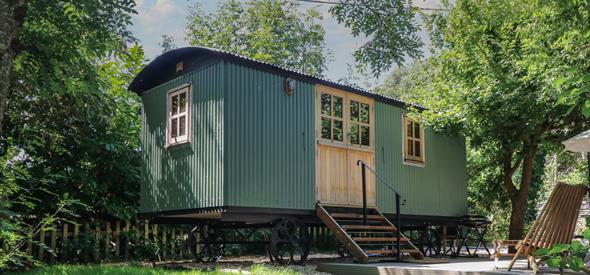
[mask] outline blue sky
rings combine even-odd
[[[215,11],[219,1],[211,0],[136,0],[138,16],[134,16],[132,30],[143,46],[146,53],[146,57],[151,60],[161,52],[159,45],[163,34],[172,35],[175,39],[176,45],[180,47],[188,45],[184,39],[184,30],[188,8],[197,1],[207,13]],[[320,23],[326,31],[325,39],[326,45],[333,53],[333,59],[327,66],[326,77],[333,80],[337,80],[348,75],[347,64],[354,64],[353,52],[366,41],[366,37],[353,37],[347,28],[337,23],[328,11],[329,5],[301,2],[301,9],[316,7],[323,15],[323,19]],[[439,0],[415,0],[414,5],[422,7],[437,7]],[[426,34],[423,30],[419,35],[426,39]],[[424,54],[428,54],[426,48]],[[384,78],[380,77],[379,82]]]

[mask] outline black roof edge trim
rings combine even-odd
[[[229,62],[238,64],[279,74],[297,79],[327,86],[363,96],[370,97],[380,102],[404,108],[412,106],[420,110],[427,109],[419,104],[407,103],[399,99],[378,94],[353,86],[333,81],[294,70],[286,68],[233,53],[216,49],[204,47],[184,47],[169,51],[157,57],[146,66],[134,79],[127,89],[140,95],[144,92],[167,81],[163,75],[159,72],[161,67],[174,64],[189,56],[196,54],[206,55],[211,58],[218,58]],[[149,80],[152,83],[145,83]]]

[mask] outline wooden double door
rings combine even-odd
[[[374,169],[374,99],[349,93],[319,84],[316,88],[316,108],[315,112],[317,149],[316,154],[316,168],[317,200],[325,205],[344,206],[362,206],[362,188],[361,167],[357,164],[358,160],[362,160]],[[367,206],[375,206],[375,176],[367,170],[366,176]]]

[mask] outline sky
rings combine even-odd
[[[152,60],[161,53],[160,43],[164,34],[173,36],[178,47],[189,46],[184,37],[184,30],[189,7],[198,2],[206,12],[214,12],[221,1],[211,0],[136,0],[138,15],[133,17],[133,26],[130,28],[143,46],[148,59]],[[326,31],[325,38],[326,47],[333,53],[333,60],[327,64],[325,75],[328,79],[337,80],[348,76],[348,64],[354,65],[353,52],[367,41],[367,37],[356,37],[352,36],[349,29],[337,23],[328,10],[330,5],[324,4],[301,2],[300,9],[306,9],[314,7],[323,14],[323,19],[320,23]],[[434,8],[439,5],[437,0],[415,0],[413,5],[421,7]],[[425,31],[421,31],[419,35],[426,44],[423,52],[428,55],[429,40]],[[387,72],[378,79],[373,81],[377,83],[382,82]],[[409,64],[413,63],[410,59]]]

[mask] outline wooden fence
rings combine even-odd
[[[156,261],[190,259],[191,255],[186,244],[190,227],[185,225],[171,225],[151,224],[144,220],[128,221],[102,221],[96,220],[92,222],[78,223],[70,223],[62,222],[47,230],[42,230],[33,236],[31,229],[28,241],[24,248],[29,255],[38,260],[48,263],[64,262],[77,263],[91,262],[95,263],[104,262],[111,262],[131,260],[151,260]],[[331,232],[325,227],[308,227],[314,251],[335,251],[337,242]]]

